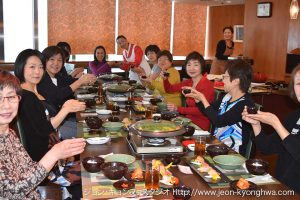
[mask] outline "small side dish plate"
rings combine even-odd
[[[108,137],[91,137],[93,138],[88,138],[86,139],[87,143],[92,144],[104,144],[110,141],[110,138]]]

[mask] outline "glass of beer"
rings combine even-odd
[[[159,178],[160,180],[159,171],[159,167],[154,169],[151,162],[146,164],[145,181],[145,188],[148,190],[155,190],[159,189]]]
[[[205,155],[206,145],[206,137],[200,137],[202,136],[198,137],[195,140],[195,148],[194,155],[196,155],[199,156],[197,155],[203,156]]]
[[[112,110],[114,105],[114,102],[110,101],[108,102],[107,103],[107,107],[106,105],[107,109],[108,110]]]
[[[145,108],[145,118],[148,119],[152,119],[152,110],[150,106],[149,106]]]

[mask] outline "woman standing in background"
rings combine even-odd
[[[234,42],[232,41],[233,35],[234,32],[232,27],[230,26],[223,28],[223,33],[224,39],[218,42],[215,57],[217,57],[213,60],[210,71],[210,74],[217,74],[217,75],[226,73],[225,72],[225,66],[228,60],[228,57],[233,54],[234,46]]]

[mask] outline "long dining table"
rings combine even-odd
[[[193,174],[183,174],[176,166],[169,168],[173,175],[179,178],[180,184],[184,184],[192,189],[192,195],[191,199],[215,199],[219,198],[231,200],[238,199],[252,199],[256,198],[277,200],[286,199],[300,199],[300,195],[294,193],[286,186],[280,182],[263,185],[258,185],[256,192],[249,195],[233,191],[229,187],[211,188],[199,175],[194,172]],[[91,145],[88,143],[84,151],[80,156],[81,161],[84,157],[112,154],[127,154],[135,156],[137,161],[141,161],[145,159],[161,159],[164,157],[159,154],[145,157],[136,155],[132,150],[128,144],[128,133],[124,130],[120,136],[120,137],[111,138],[111,141],[105,144]],[[127,193],[111,191],[111,196],[104,195],[99,189],[97,179],[102,177],[96,175],[100,173],[87,173],[82,165],[82,187],[83,199],[107,199],[128,196],[132,196]],[[84,117],[92,115],[96,117],[96,113],[90,112],[77,113],[78,137],[87,137],[86,132],[86,125],[84,121]],[[155,191],[152,196],[153,199],[174,199],[171,189]],[[118,116],[121,120],[126,117],[129,118],[129,112],[121,112]],[[193,156],[194,152],[189,151],[185,149],[186,150],[184,156]],[[141,115],[137,114],[132,111],[131,118],[141,117]],[[98,115],[104,122],[109,116],[105,115],[100,116]],[[188,165],[183,158],[180,164],[183,165]],[[179,140],[181,141],[183,137],[179,136]],[[104,130],[100,135],[105,134]]]

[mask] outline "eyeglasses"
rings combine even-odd
[[[223,81],[225,78],[230,77],[229,75],[222,75],[222,77]]]
[[[9,100],[8,101],[8,102],[13,103],[18,103],[20,101],[21,97],[22,96],[16,95],[11,95],[13,96],[1,97],[0,95],[0,103],[4,103],[5,99]]]

